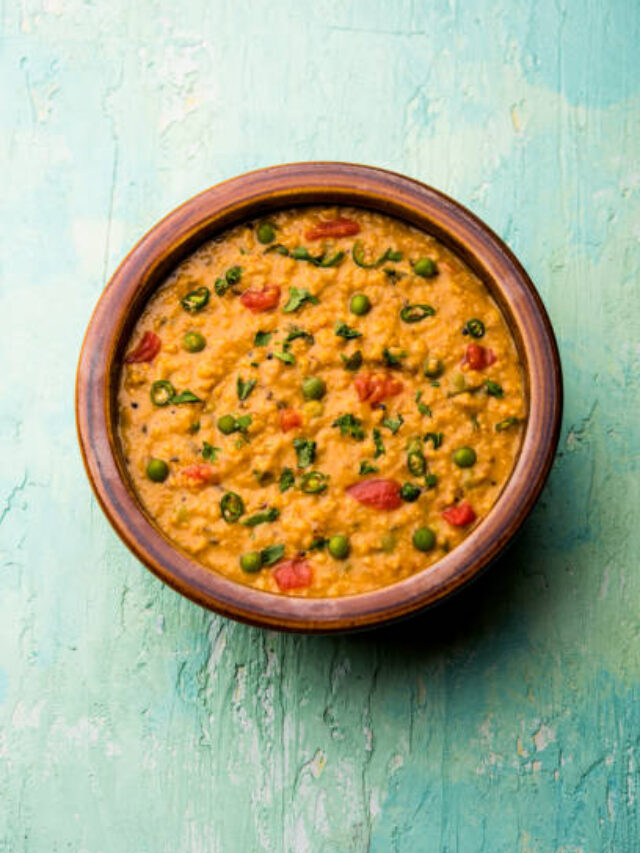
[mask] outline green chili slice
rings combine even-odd
[[[421,451],[416,450],[409,453],[407,457],[407,465],[408,469],[413,476],[419,477],[425,475],[426,471],[426,459]]]
[[[365,260],[364,247],[361,241],[356,241],[352,250],[352,257],[355,263],[359,266],[366,269],[372,269],[380,267],[384,263],[388,261],[393,262],[401,261],[403,256],[401,252],[389,248],[376,260],[370,263]]]
[[[237,522],[240,517],[244,514],[245,510],[244,504],[242,499],[237,493],[231,492],[226,492],[223,496],[220,502],[220,507],[222,518],[229,524]]]
[[[472,337],[477,339],[482,338],[485,334],[485,326],[483,322],[477,318],[472,318],[466,322],[463,328],[463,334],[468,334]]]
[[[150,391],[150,398],[152,403],[156,406],[163,407],[169,405],[172,401],[176,394],[174,386],[167,380],[158,380],[153,382]]]
[[[189,292],[181,301],[181,305],[183,309],[190,313],[196,313],[203,309],[208,304],[210,296],[209,288],[202,286],[193,291]]]
[[[516,425],[520,424],[520,419],[514,416],[511,416],[499,422],[495,426],[495,430],[499,432],[505,431]]]
[[[300,487],[301,491],[307,494],[319,494],[327,489],[329,479],[329,475],[316,471],[312,471],[302,475],[300,482]]]
[[[417,323],[429,316],[433,316],[435,313],[435,309],[431,306],[427,304],[414,304],[403,307],[400,313],[400,319],[406,323]]]

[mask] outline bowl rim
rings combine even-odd
[[[405,617],[444,598],[468,583],[494,560],[528,517],[547,479],[558,443],[564,394],[559,353],[550,320],[534,284],[509,248],[482,220],[444,193],[405,175],[377,167],[330,161],[310,161],[262,168],[219,183],[190,198],[155,224],[126,255],[103,291],[92,314],[81,349],[76,378],[76,425],[83,463],[96,498],[117,534],[140,561],[164,582],[193,601],[224,616],[266,628],[312,633],[328,633],[376,626]],[[528,418],[516,465],[492,509],[464,541],[438,562],[404,579],[369,592],[331,598],[307,598],[266,592],[235,582],[197,562],[166,537],[143,510],[125,473],[118,449],[115,397],[122,356],[128,335],[153,290],[179,261],[208,239],[232,225],[278,209],[325,203],[360,207],[392,215],[433,235],[460,256],[485,282],[511,327],[524,366],[529,402]]]

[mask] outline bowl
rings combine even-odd
[[[487,567],[510,542],[533,508],[547,478],[557,445],[562,409],[562,383],[559,357],[551,324],[535,287],[511,251],[482,221],[451,198],[411,178],[382,169],[345,163],[309,162],[260,169],[214,186],[181,205],[152,228],[124,259],[104,291],[91,318],[80,355],[76,388],[76,415],[79,440],[87,474],[99,502],[112,526],[131,551],[160,579],[195,602],[225,616],[267,628],[304,632],[330,633],[375,626],[406,617],[454,593]],[[515,340],[524,369],[529,415],[514,470],[492,510],[460,545],[435,564],[397,583],[366,593],[334,598],[303,598],[267,593],[235,582],[203,566],[167,539],[142,508],[127,474],[117,436],[116,393],[124,350],[134,325],[151,293],[179,262],[205,241],[231,226],[282,208],[324,203],[343,204],[372,209],[397,218],[431,234],[456,253],[483,280],[503,312]]]

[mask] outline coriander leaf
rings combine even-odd
[[[396,354],[391,353],[388,348],[384,348],[382,353],[384,361],[387,367],[392,368],[399,368],[402,366],[401,359],[405,358],[407,354],[406,351],[402,351]]]
[[[204,459],[208,461],[215,462],[217,459],[217,454],[221,452],[221,448],[212,445],[205,441],[203,444],[203,448],[201,452]]]
[[[327,538],[321,537],[315,537],[311,542],[308,550],[321,550],[325,548],[328,542]]]
[[[270,508],[266,510],[258,513],[240,522],[244,525],[250,527],[254,527],[264,523],[272,522],[278,519],[280,515],[280,510],[276,508]]]
[[[345,369],[350,371],[355,372],[362,366],[363,358],[361,351],[356,351],[348,357],[341,353],[341,358],[343,362]]]
[[[339,321],[335,325],[334,330],[336,335],[348,340],[354,339],[363,335],[361,333],[344,323]]]
[[[227,270],[225,274],[226,281],[230,286],[235,284],[239,282],[241,278],[242,272],[242,267],[238,266],[233,266]]]
[[[283,313],[291,313],[296,311],[306,303],[315,305],[319,303],[319,299],[304,288],[291,287],[289,290],[289,298],[283,309]]]
[[[404,422],[404,418],[400,413],[395,419],[389,416],[385,417],[382,421],[382,425],[386,427],[395,435],[398,431]]]
[[[285,364],[290,365],[294,365],[296,362],[295,356],[291,353],[283,346],[283,350],[280,352],[273,352],[274,357],[280,360]]]
[[[279,488],[282,493],[295,486],[295,476],[293,471],[290,467],[286,467],[282,470],[279,482]]]
[[[365,460],[360,463],[359,472],[360,475],[365,475],[371,473],[376,473],[380,470],[378,467],[371,464],[368,460]]]
[[[417,405],[418,411],[423,415],[431,417],[432,413],[431,409],[425,404],[421,402],[421,398],[423,393],[422,389],[416,393],[415,397],[415,401]]]
[[[243,401],[247,399],[257,384],[256,380],[252,379],[245,382],[241,377],[237,377],[237,395],[239,400]]]
[[[264,487],[268,485],[273,482],[274,478],[273,473],[267,470],[266,471],[254,470],[253,473],[259,485]]]
[[[433,488],[437,485],[438,481],[437,475],[433,474],[427,474],[425,478],[425,484],[428,489]]]
[[[378,458],[386,453],[382,438],[380,431],[376,427],[373,430],[373,437],[375,448],[374,459]]]
[[[293,445],[296,452],[298,467],[303,468],[310,466],[314,462],[316,454],[316,442],[310,440],[299,438],[293,439]]]
[[[270,341],[273,333],[271,332],[259,331],[255,333],[254,342],[254,346],[266,347]]]
[[[344,436],[349,436],[359,441],[363,440],[365,436],[365,432],[363,428],[361,419],[357,418],[352,413],[348,413],[338,417],[332,424],[332,427],[338,427],[340,430],[340,434]]]
[[[237,431],[242,432],[246,432],[248,428],[252,423],[252,415],[242,415],[236,419],[235,426]]]
[[[180,393],[173,395],[170,400],[170,404],[195,403],[200,403],[204,401],[195,395],[195,394],[188,390],[185,390]]]
[[[262,565],[268,567],[273,565],[279,561],[284,555],[285,551],[285,547],[282,543],[281,544],[268,546],[261,551],[261,557]]]
[[[487,379],[484,383],[487,390],[487,394],[494,397],[501,398],[504,396],[503,388],[500,384],[494,381]]]

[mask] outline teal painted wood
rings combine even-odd
[[[254,3],[206,2],[26,0],[2,4],[0,155],[2,164],[1,309],[0,623],[0,851],[103,853],[217,853],[227,851],[572,853],[639,850],[640,626],[638,427],[640,212],[640,6],[625,0],[509,2],[388,0]],[[328,639],[280,636],[226,622],[181,599],[150,576],[116,539],[89,492],[74,437],[72,386],[79,345],[93,305],[119,259],[147,227],[187,196],[221,179],[264,164],[313,158],[357,160],[401,170],[449,192],[487,220],[513,247],[539,286],[559,336],[566,380],[566,411],[561,448],[549,485],[518,543],[472,592],[449,606],[385,634]]]

